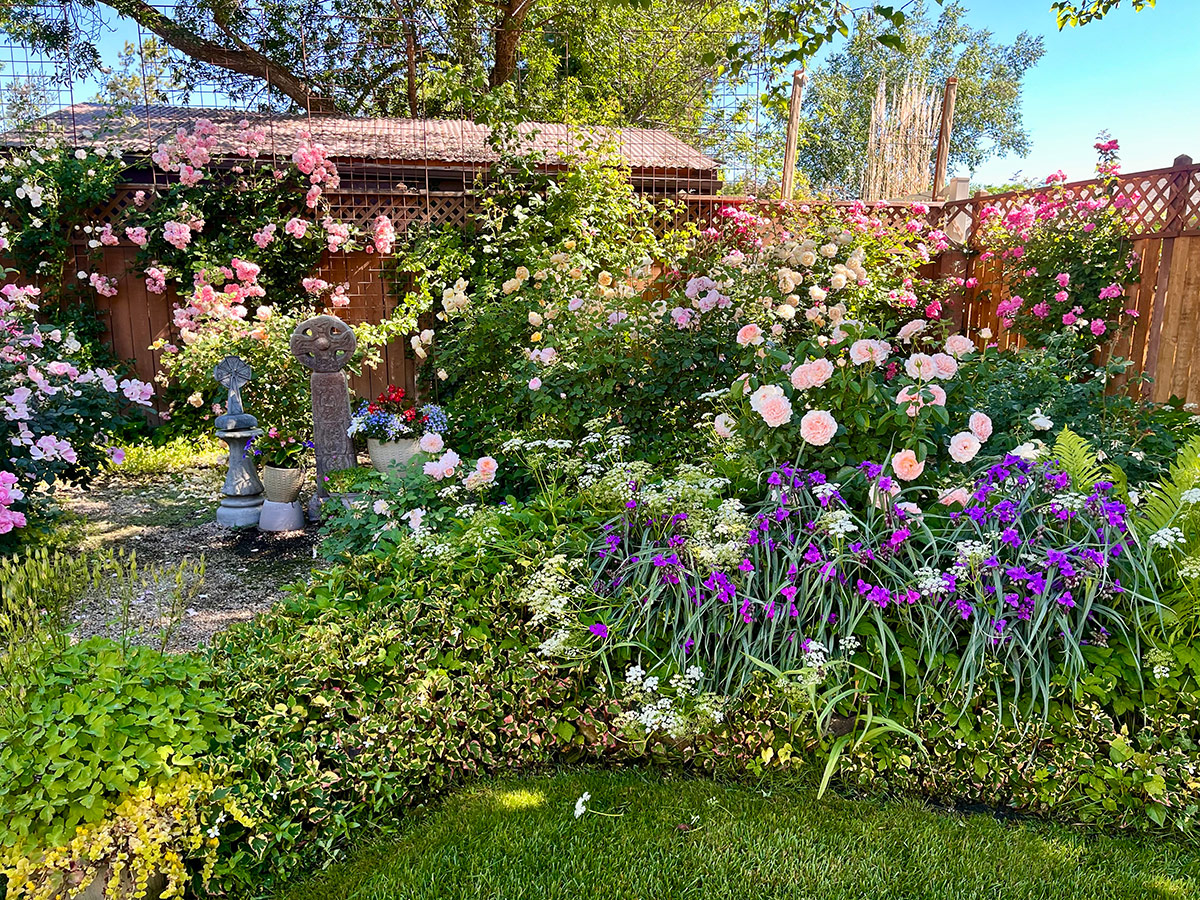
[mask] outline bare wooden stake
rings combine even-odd
[[[802,69],[794,72],[789,109],[789,113],[781,183],[781,200],[791,200],[793,193],[800,112],[804,87],[808,79],[806,72]]]
[[[948,167],[948,161],[958,80],[956,77],[949,77],[946,82],[943,98],[940,126],[937,148],[932,196],[934,200],[939,199],[945,186]]]

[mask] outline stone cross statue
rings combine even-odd
[[[320,315],[300,323],[290,337],[290,349],[298,361],[312,372],[310,379],[313,420],[313,437],[316,460],[316,480],[318,497],[328,497],[325,478],[328,473],[357,465],[352,441],[348,434],[351,416],[348,386],[344,368],[349,362],[356,348],[356,338],[351,328],[336,316]]]
[[[263,503],[263,486],[258,476],[252,457],[248,458],[246,452],[247,443],[262,433],[255,417],[245,412],[240,391],[252,378],[252,369],[238,357],[230,356],[222,360],[214,369],[213,376],[228,392],[226,412],[215,420],[216,436],[228,445],[229,451],[227,475],[222,490],[222,498],[216,516],[218,524],[229,527],[243,527],[257,524]]]

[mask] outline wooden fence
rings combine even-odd
[[[1173,396],[1200,403],[1200,168],[1188,156],[1179,156],[1171,167],[1121,176],[1118,190],[1130,200],[1129,211],[1139,279],[1127,288],[1126,308],[1138,311],[1133,326],[1122,333],[1113,348],[1114,354],[1134,361],[1131,371],[1143,372],[1155,380],[1145,391],[1147,398],[1161,403]],[[1036,192],[1013,192],[946,202],[931,215],[948,232],[952,223],[964,240],[969,252],[948,251],[940,261],[940,270],[975,278],[979,283],[962,298],[962,328],[974,337],[984,328],[989,328],[1003,348],[1019,343],[1018,336],[1003,329],[996,306],[1010,295],[996,259],[983,261],[971,251],[978,250],[978,229],[982,208],[992,206],[1004,214],[1028,202]],[[1104,196],[1099,180],[1068,183],[1065,187],[1077,199]]]
[[[1200,403],[1200,166],[1181,156],[1168,168],[1122,176],[1119,189],[1130,198],[1135,250],[1138,254],[1140,280],[1129,288],[1128,307],[1139,311],[1135,327],[1121,336],[1115,351],[1156,380],[1147,396],[1162,402],[1172,395]],[[1012,346],[1019,338],[1003,329],[995,306],[1008,295],[995,261],[980,261],[976,253],[981,209],[990,205],[1006,212],[1029,201],[1035,192],[1013,192],[931,204],[930,221],[968,249],[947,251],[930,268],[937,274],[978,278],[979,285],[960,297],[961,328],[976,337],[982,328],[990,328],[1001,346]],[[177,298],[170,288],[165,296],[148,293],[142,276],[131,267],[136,248],[123,245],[105,248],[100,271],[117,279],[117,294],[111,298],[96,298],[116,354],[132,362],[140,378],[149,380],[158,372],[159,354],[149,349],[157,339],[172,340],[171,309]],[[333,216],[364,227],[378,214],[390,215],[398,229],[416,223],[464,225],[477,203],[471,194],[401,191],[389,193],[349,191],[330,196]],[[316,275],[333,284],[349,283],[350,305],[337,313],[351,323],[381,321],[391,313],[398,299],[389,295],[378,255],[359,253],[324,255]],[[416,365],[404,340],[386,347],[379,368],[354,375],[351,385],[359,396],[374,395],[389,383],[413,386]],[[708,221],[720,207],[753,202],[743,198],[690,195],[682,219]],[[123,188],[98,216],[100,221],[115,220],[130,202],[137,185]],[[1078,199],[1098,195],[1103,189],[1097,180],[1065,185]],[[903,220],[912,216],[905,205],[895,205],[881,214]]]

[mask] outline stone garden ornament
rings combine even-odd
[[[317,495],[321,499],[329,497],[325,479],[328,473],[356,466],[356,457],[352,441],[348,433],[351,417],[349,392],[344,368],[350,361],[356,348],[356,338],[351,328],[339,318],[329,315],[320,315],[300,323],[290,337],[290,349],[300,364],[311,370],[311,390]]]
[[[228,356],[215,367],[213,374],[216,381],[228,390],[226,413],[215,420],[216,436],[228,446],[228,468],[216,517],[218,524],[227,527],[239,527],[252,526],[258,523],[263,502],[263,486],[258,476],[252,457],[247,457],[246,445],[263,431],[257,427],[257,419],[244,411],[240,390],[251,380],[252,369],[238,357]]]

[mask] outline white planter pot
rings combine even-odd
[[[414,438],[393,442],[387,442],[369,438],[367,442],[369,455],[373,466],[378,472],[386,473],[393,464],[403,469],[419,450],[419,440]]]

